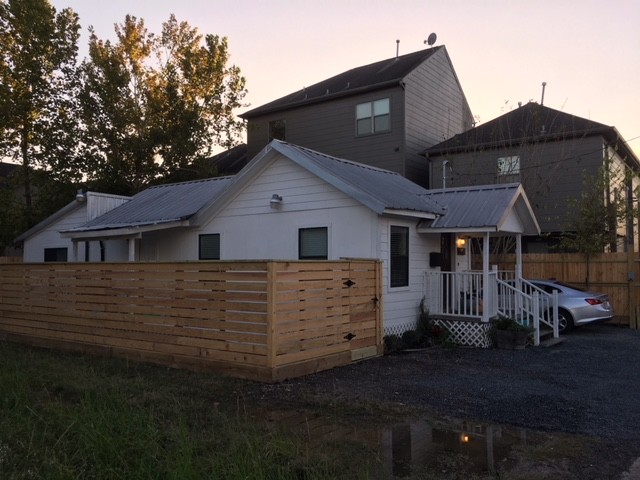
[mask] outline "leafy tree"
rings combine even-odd
[[[80,174],[75,163],[77,148],[77,112],[74,95],[78,87],[76,71],[77,45],[79,34],[78,16],[69,8],[58,12],[45,0],[0,0],[0,156],[18,161],[22,166],[20,177],[24,192],[23,213],[23,227],[31,225],[36,219],[33,214],[33,204],[32,171],[37,168],[49,173],[54,180],[65,182],[79,179]]]
[[[100,40],[92,29],[89,44],[89,60],[83,63],[84,86],[81,98],[86,135],[83,140],[87,147],[89,181],[97,188],[123,194],[136,193],[160,178],[183,178],[182,172],[190,169],[209,154],[214,144],[230,147],[238,142],[244,124],[234,118],[233,110],[241,105],[246,92],[245,82],[238,67],[227,65],[229,58],[227,39],[212,35],[203,36],[185,22],[178,22],[173,14],[163,25],[161,35],[155,35],[147,30],[143,20],[127,15],[123,24],[115,26],[117,42]]]

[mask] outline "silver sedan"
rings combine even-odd
[[[574,326],[607,321],[613,318],[614,311],[610,301],[608,295],[581,289],[575,286],[570,285],[554,280],[529,280],[529,282],[547,293],[551,294],[556,290],[558,294],[558,303],[559,329],[561,333],[570,331]]]

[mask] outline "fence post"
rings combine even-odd
[[[627,246],[627,263],[628,275],[627,279],[628,287],[628,302],[627,309],[629,313],[629,327],[632,329],[638,329],[637,306],[637,284],[638,280],[636,271],[637,267],[637,260],[635,259],[636,255],[633,249],[633,239],[631,244]]]
[[[268,260],[267,265],[267,336],[267,364],[272,376],[276,365],[277,338],[276,325],[276,279],[276,263]]]

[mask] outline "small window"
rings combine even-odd
[[[199,236],[199,260],[220,260],[220,234],[203,234]]]
[[[276,139],[278,140],[285,141],[286,139],[286,124],[285,120],[275,120],[269,122],[269,141]]]
[[[520,180],[520,156],[506,156],[504,157],[499,157],[497,161],[497,174],[498,182],[502,183],[519,182]]]
[[[328,257],[328,227],[319,227],[317,228],[305,228],[299,230],[299,259],[305,259],[326,260]]]
[[[390,287],[404,287],[409,285],[409,227],[391,226],[390,235]]]
[[[357,135],[366,135],[376,133],[390,131],[390,112],[389,99],[385,98],[371,102],[364,103],[356,105],[356,127]]]
[[[61,248],[44,248],[44,262],[67,262],[68,258],[68,249],[65,247]]]

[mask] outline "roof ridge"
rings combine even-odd
[[[198,179],[180,182],[175,182],[163,184],[149,186],[146,190],[160,188],[173,186],[185,184],[192,184],[208,182],[220,180],[227,179],[235,177],[235,175],[226,175],[224,176],[214,177],[210,177],[203,179]]]

